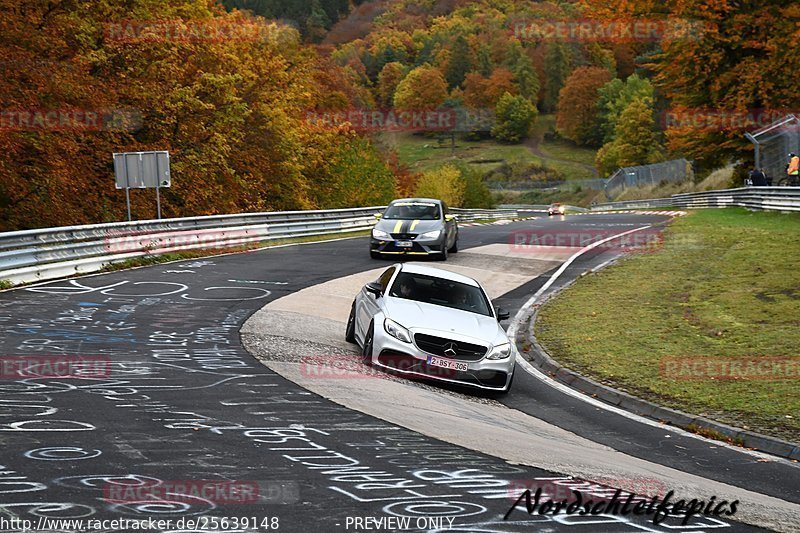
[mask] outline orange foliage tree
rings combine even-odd
[[[465,79],[464,86],[464,100],[467,105],[476,109],[494,109],[501,98],[506,92],[514,96],[520,92],[514,81],[514,74],[506,68],[496,68],[489,77],[485,77],[478,73],[474,72],[468,74]]]
[[[580,145],[597,144],[602,138],[599,125],[599,112],[597,104],[599,97],[598,90],[611,80],[611,75],[608,70],[598,67],[579,67],[569,76],[559,94],[556,121],[556,127],[561,135]]]
[[[226,13],[214,0],[154,0],[141,4],[135,14],[113,0],[45,2],[34,0],[0,0],[0,91],[3,95],[3,126],[0,130],[0,230],[120,220],[125,216],[124,195],[114,189],[112,152],[169,149],[172,163],[172,187],[161,192],[164,216],[187,216],[260,210],[326,207],[330,204],[340,205],[343,197],[376,204],[386,200],[385,173],[376,162],[374,148],[367,142],[348,152],[340,143],[324,144],[328,130],[306,125],[306,111],[330,104],[325,95],[338,93],[333,103],[372,98],[370,92],[353,80],[359,73],[321,62],[312,49],[301,46],[296,30],[239,12]],[[316,160],[335,162],[345,174],[329,194],[320,194],[314,178],[320,175]],[[132,208],[136,218],[152,218],[156,212],[152,192],[132,191]],[[376,185],[362,183],[359,187],[370,194],[354,197],[351,177],[359,174],[358,166],[363,163],[365,180],[376,178]],[[92,124],[68,122],[77,113],[101,117]],[[23,113],[62,118],[55,122],[22,120]]]

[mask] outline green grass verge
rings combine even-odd
[[[730,209],[700,210],[675,220],[667,230],[664,246],[654,253],[632,255],[603,271],[583,277],[542,309],[534,331],[550,354],[564,365],[583,374],[656,403],[795,442],[800,442],[800,354],[800,270],[796,261],[800,255],[800,215]],[[773,357],[791,358],[777,367],[784,379],[712,379],[695,373],[696,379],[683,379],[661,365],[675,357],[693,360],[704,357],[742,362]]]

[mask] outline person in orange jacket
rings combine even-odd
[[[798,182],[797,181],[800,175],[800,157],[793,153],[789,153],[789,163],[787,166],[787,174],[790,181]]]

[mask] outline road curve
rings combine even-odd
[[[238,518],[238,531],[264,530],[273,524],[285,531],[307,531],[310,525],[321,531],[351,531],[354,517],[411,519],[418,529],[461,531],[526,531],[539,529],[574,531],[666,531],[671,519],[657,527],[646,517],[528,515],[519,509],[503,520],[512,503],[508,487],[541,482],[566,486],[572,483],[562,472],[510,463],[491,454],[472,451],[342,406],[293,383],[256,361],[240,344],[239,328],[257,309],[299,291],[374,268],[362,238],[188,261],[51,283],[0,293],[3,357],[92,357],[110,361],[110,374],[90,379],[6,378],[0,381],[0,460],[0,520],[25,519],[54,530],[78,530],[48,519],[172,519],[154,531],[189,531],[182,519]],[[580,408],[551,399],[551,405],[533,398],[537,417],[562,428],[564,439],[586,438],[610,449],[621,449],[603,442],[615,433],[603,429],[588,437],[568,425],[580,417]],[[463,229],[463,249],[508,242],[509,231],[533,224],[559,224],[554,220]],[[176,497],[171,487],[208,484],[212,481],[234,482],[250,488],[246,496],[216,493]],[[525,395],[539,386],[519,377],[505,405],[531,412]],[[738,521],[700,517],[694,529],[757,530]],[[523,299],[537,283],[534,278],[503,296],[508,306]],[[463,402],[458,393],[410,384],[428,397]],[[610,227],[652,221],[608,216],[602,223]],[[487,417],[508,408],[483,398]],[[751,462],[745,454],[724,466],[732,471]],[[562,223],[598,224],[586,215]],[[165,488],[145,493],[130,489],[145,486]],[[716,479],[701,468],[694,468],[698,476]],[[784,490],[796,495],[796,485],[786,485]],[[97,531],[121,529],[104,524]]]

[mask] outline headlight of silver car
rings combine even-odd
[[[494,360],[500,360],[508,358],[511,354],[512,351],[510,343],[506,343],[494,347],[490,353],[487,357],[487,359]]]
[[[421,238],[428,239],[436,239],[440,236],[441,232],[441,230],[435,230],[433,231],[427,232],[420,235]]]
[[[411,339],[410,334],[408,330],[392,320],[387,318],[384,322],[384,328],[388,334],[403,342],[411,343]]]
[[[372,231],[372,237],[376,239],[387,240],[391,239],[390,234],[382,230],[376,229],[374,228]]]

